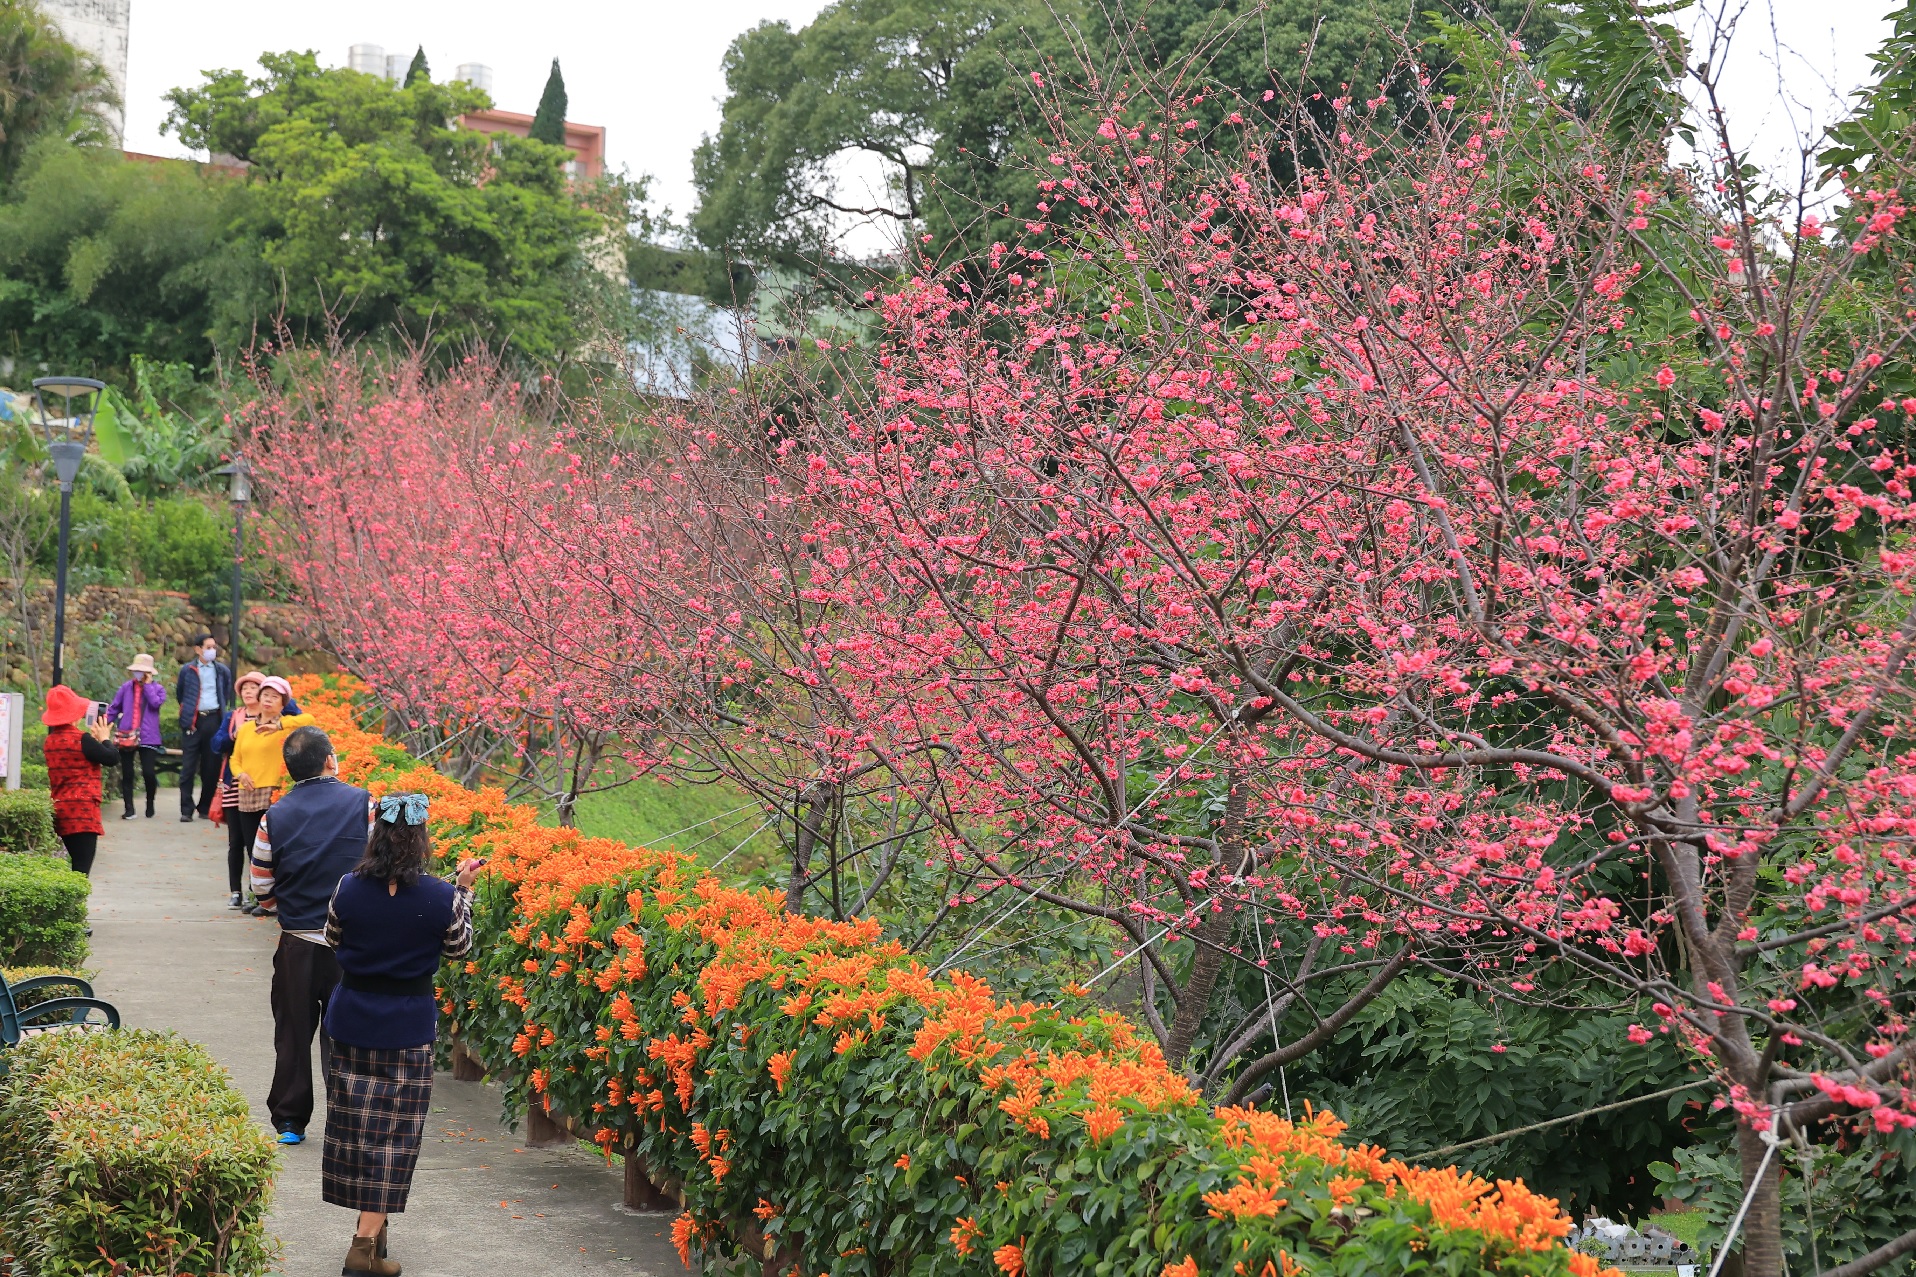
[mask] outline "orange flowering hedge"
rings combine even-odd
[[[478,894],[474,957],[442,972],[442,1010],[482,1060],[509,1063],[512,1103],[548,1102],[682,1183],[687,1209],[673,1230],[681,1249],[732,1253],[750,1218],[799,1274],[1100,1274],[1154,1277],[1430,1274],[1597,1277],[1597,1263],[1562,1246],[1570,1221],[1520,1183],[1487,1183],[1457,1169],[1422,1170],[1337,1139],[1344,1126],[1322,1111],[1295,1122],[1265,1111],[1209,1108],[1127,1018],[1067,993],[1056,1004],[1002,1003],[983,982],[960,973],[936,980],[870,919],[840,923],[782,913],[776,895],[725,886],[682,855],[541,826],[533,808],[508,804],[498,790],[467,791],[357,725],[350,679],[300,680],[295,693],[334,738],[346,777],[373,790],[416,789],[430,793],[436,850],[448,860],[474,852],[492,857]]]

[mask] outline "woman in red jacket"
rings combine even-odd
[[[42,721],[49,728],[43,747],[53,802],[56,832],[61,838],[74,871],[89,874],[101,835],[102,767],[119,763],[119,750],[111,738],[111,726],[103,718],[84,724],[91,703],[63,685],[51,688]]]

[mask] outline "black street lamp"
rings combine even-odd
[[[229,616],[228,660],[236,675],[239,669],[239,638],[242,603],[243,561],[243,521],[245,508],[251,497],[250,467],[243,457],[236,456],[232,463],[213,472],[230,476],[230,497],[234,511],[234,565]]]
[[[60,499],[52,683],[59,686],[63,681],[65,610],[70,530],[70,501],[74,481],[92,435],[94,420],[105,384],[95,379],[76,377],[46,377],[33,380],[36,408],[60,486]],[[62,396],[62,414],[55,417],[49,405],[49,395]]]

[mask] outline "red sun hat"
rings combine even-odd
[[[82,697],[64,685],[56,685],[48,691],[46,708],[41,717],[42,724],[50,727],[74,724],[86,715],[91,703],[87,698]]]

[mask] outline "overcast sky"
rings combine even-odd
[[[201,70],[237,66],[257,74],[256,58],[263,50],[314,49],[325,65],[345,65],[351,44],[374,43],[408,56],[422,44],[436,79],[450,78],[459,63],[480,62],[493,67],[495,103],[503,109],[533,113],[554,56],[561,60],[573,121],[606,126],[611,166],[656,176],[655,193],[682,218],[692,205],[690,155],[702,134],[716,129],[724,87],[720,61],[731,39],[762,20],[783,19],[802,26],[822,7],[822,0],[573,0],[465,0],[458,4],[420,0],[326,0],[322,3],[261,3],[257,0],[132,0],[125,148],[165,155],[189,155],[173,137],[160,135],[166,90],[198,81]]]
[[[461,62],[483,62],[494,68],[494,99],[502,109],[533,112],[552,57],[561,58],[574,121],[606,126],[611,164],[654,176],[654,196],[682,219],[693,205],[689,155],[702,135],[716,129],[724,86],[719,61],[732,38],[761,20],[784,19],[800,27],[822,7],[822,0],[541,0],[462,0],[337,0],[308,4],[261,3],[257,0],[132,0],[126,147],[169,156],[188,154],[174,139],[160,135],[167,89],[197,81],[203,69],[254,66],[261,50],[315,49],[325,65],[344,65],[351,44],[369,41],[406,55],[423,44],[436,78],[446,78]],[[1751,0],[1744,6],[1726,94],[1737,132],[1766,164],[1775,164],[1799,129],[1820,121],[1869,74],[1868,54],[1885,36],[1891,0]]]

